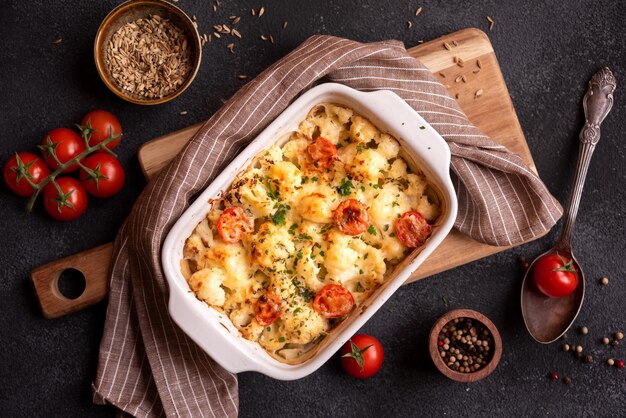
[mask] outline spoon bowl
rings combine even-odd
[[[584,274],[578,262],[571,251],[564,251],[558,248],[554,247],[535,259],[527,270],[522,284],[521,299],[521,308],[525,324],[532,337],[538,342],[545,344],[552,343],[564,334],[575,320],[582,306],[585,290]],[[579,283],[573,293],[560,298],[552,298],[545,295],[538,289],[533,279],[533,268],[537,261],[542,257],[557,251],[562,255],[573,260],[573,266],[577,273]]]
[[[600,138],[600,125],[611,109],[613,102],[613,95],[616,85],[616,81],[611,71],[605,67],[598,71],[590,81],[583,102],[585,117],[585,123],[580,133],[580,146],[572,192],[564,219],[563,229],[560,238],[554,247],[534,260],[527,270],[522,284],[521,295],[521,306],[522,314],[527,329],[533,338],[540,343],[547,344],[555,341],[570,328],[577,316],[582,306],[585,290],[584,274],[580,265],[574,256],[571,245],[574,226],[584,184],[592,154]],[[537,261],[543,256],[557,251],[562,255],[571,259],[578,278],[578,284],[575,290],[569,295],[559,298],[552,298],[545,295],[538,289],[533,278],[533,270]]]

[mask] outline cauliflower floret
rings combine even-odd
[[[316,293],[324,286],[323,282],[319,280],[319,276],[320,268],[311,256],[313,247],[310,244],[300,250],[302,255],[297,261],[295,270],[297,275],[298,276],[303,278],[307,287]]]
[[[225,302],[225,292],[221,285],[226,277],[223,270],[217,267],[211,267],[198,270],[189,278],[188,283],[191,289],[194,291],[198,298],[211,305],[222,306]]]
[[[215,241],[214,246],[205,252],[202,258],[202,267],[219,266],[225,273],[224,285],[230,289],[235,290],[244,288],[252,276],[252,270],[250,267],[251,262],[249,254],[244,248],[241,243],[231,244],[227,244],[220,241]]]
[[[387,231],[394,224],[395,220],[405,212],[411,209],[411,202],[407,195],[401,191],[397,185],[393,183],[387,183],[378,191],[371,203],[369,213],[373,222],[379,231]]]
[[[407,248],[397,237],[386,236],[383,241],[383,244],[381,250],[384,255],[384,259],[390,261],[395,259],[399,259],[404,256],[404,253]]]
[[[313,168],[313,162],[307,150],[308,146],[311,142],[310,138],[299,132],[294,132],[291,136],[289,141],[283,146],[283,156],[290,161],[298,166],[302,170]]]
[[[252,250],[252,257],[255,263],[263,269],[270,269],[274,270],[279,269],[280,265],[284,267],[288,258],[295,251],[295,246],[289,233],[287,228],[277,226],[270,222],[265,222],[259,228],[258,232],[252,236],[249,244]]]
[[[328,223],[332,221],[333,213],[334,210],[338,204],[337,194],[334,190],[327,186],[321,186],[317,188],[316,192],[305,195],[299,199],[299,202],[296,208],[301,217],[312,222],[323,223]]]
[[[350,129],[350,136],[352,140],[361,143],[366,143],[375,138],[380,131],[367,119],[361,116],[352,116],[352,123]]]
[[[284,311],[281,317],[282,321],[279,328],[279,333],[285,337],[287,343],[306,344],[313,341],[327,331],[329,327],[328,321],[317,313],[312,307],[310,303],[306,303],[298,303],[296,309]]]
[[[407,165],[404,160],[400,159],[396,159],[391,165],[390,169],[388,174],[390,178],[402,178],[407,175]]]
[[[351,166],[347,167],[349,173],[358,180],[362,180],[377,181],[380,176],[381,176],[382,172],[388,168],[388,162],[382,155],[375,150],[371,149],[362,149],[359,153],[359,150],[353,158]]]
[[[400,149],[399,143],[391,136],[385,133],[381,133],[375,140],[378,145],[377,150],[384,158],[389,159],[397,157]]]
[[[328,235],[328,249],[326,250],[323,264],[328,272],[326,279],[337,282],[341,282],[349,280],[355,276],[358,272],[357,262],[359,258],[359,253],[349,246],[353,238],[332,229]]]
[[[272,207],[272,201],[268,194],[268,187],[263,170],[253,168],[244,172],[242,175],[237,178],[230,189],[226,194],[225,199],[231,206],[240,205],[246,210],[252,213],[254,217],[260,217],[267,216],[271,213]]]
[[[281,199],[291,203],[295,198],[297,189],[302,183],[301,178],[302,180],[301,172],[292,162],[281,161],[276,163],[269,169],[269,175],[273,182],[277,184]]]
[[[230,313],[229,317],[235,326],[240,329],[249,325],[254,317],[254,309],[253,305],[249,304],[242,304],[239,308],[235,309]]]

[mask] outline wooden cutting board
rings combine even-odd
[[[433,72],[457,100],[469,119],[486,134],[512,151],[518,153],[532,170],[537,172],[509,95],[492,46],[486,34],[478,29],[468,28],[417,46],[408,50],[411,56],[417,58]],[[105,298],[108,291],[108,270],[112,244],[106,245],[41,266],[31,272],[31,277],[45,317],[54,318],[89,306]],[[410,278],[407,283],[459,266],[509,248],[484,245],[454,230]],[[151,179],[180,151],[202,124],[197,124],[149,141],[142,146],[138,154],[140,165],[147,179]],[[62,272],[70,267],[83,272],[87,286],[82,295],[75,299],[67,299],[59,292],[57,283]]]

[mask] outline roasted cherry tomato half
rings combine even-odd
[[[316,167],[325,169],[329,169],[336,160],[337,158],[337,147],[331,142],[323,137],[319,137],[307,146],[307,151],[313,160]]]
[[[359,334],[352,337],[341,349],[341,364],[345,371],[351,376],[364,379],[372,376],[380,370],[384,359],[384,351],[380,341],[369,335],[363,334]]]
[[[395,227],[397,236],[402,243],[406,246],[412,248],[420,247],[432,233],[432,227],[425,219],[422,214],[416,211],[406,211],[398,220]]]
[[[281,302],[279,297],[273,293],[265,292],[259,299],[256,304],[255,311],[255,319],[261,326],[268,326],[275,322],[280,317],[281,311]]]
[[[32,153],[26,152],[21,152],[16,154],[7,161],[3,169],[3,177],[6,184],[10,190],[19,195],[26,197],[31,195],[34,190],[25,177],[27,177],[33,184],[38,184],[46,178],[50,174],[50,170],[44,161],[38,156]]]
[[[342,317],[350,313],[355,303],[351,292],[343,286],[335,284],[330,284],[323,287],[316,295],[314,302],[314,310],[322,316],[329,319]]]
[[[91,135],[89,138],[89,145],[94,146],[107,139],[111,135],[120,135],[107,144],[106,147],[110,150],[114,149],[120,142],[122,133],[122,128],[118,119],[110,112],[102,110],[96,110],[86,114],[82,121],[81,125],[91,129],[92,130]],[[104,152],[102,149],[100,152]]]
[[[54,219],[64,221],[70,221],[76,219],[82,215],[86,211],[88,198],[86,191],[76,179],[69,177],[60,177],[55,180],[58,187],[58,191],[53,182],[47,184],[43,190],[43,196],[45,211]]]
[[[88,193],[96,197],[104,198],[113,196],[121,190],[125,180],[125,172],[119,161],[113,155],[102,153],[94,153],[82,161],[83,166],[91,170],[91,174],[81,167],[79,176],[81,183]]]
[[[239,242],[242,238],[243,234],[251,232],[254,230],[254,220],[246,215],[244,209],[238,205],[225,209],[218,219],[216,225],[218,232],[223,241],[230,244]]]
[[[370,219],[364,204],[355,199],[347,199],[340,203],[335,210],[333,215],[335,224],[342,233],[353,236],[358,235],[367,230],[370,224]]]
[[[576,288],[578,284],[578,278],[577,273],[573,265],[573,261],[563,256],[557,252],[548,254],[540,258],[534,263],[532,272],[535,283],[540,291],[547,296],[554,298],[558,298],[566,296],[572,293]]]
[[[81,154],[86,148],[84,140],[77,133],[70,129],[66,128],[58,128],[49,132],[44,138],[40,146],[44,160],[52,170],[56,170],[59,166],[59,162],[64,164]],[[75,163],[63,170],[63,174],[77,170],[80,167]]]

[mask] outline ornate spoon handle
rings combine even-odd
[[[583,104],[586,121],[580,133],[580,146],[573,187],[567,208],[562,233],[557,247],[571,251],[571,240],[588,167],[595,147],[600,138],[600,125],[611,109],[613,104],[613,93],[616,87],[616,81],[614,76],[608,68],[604,67],[591,78],[588,88],[583,100]]]

